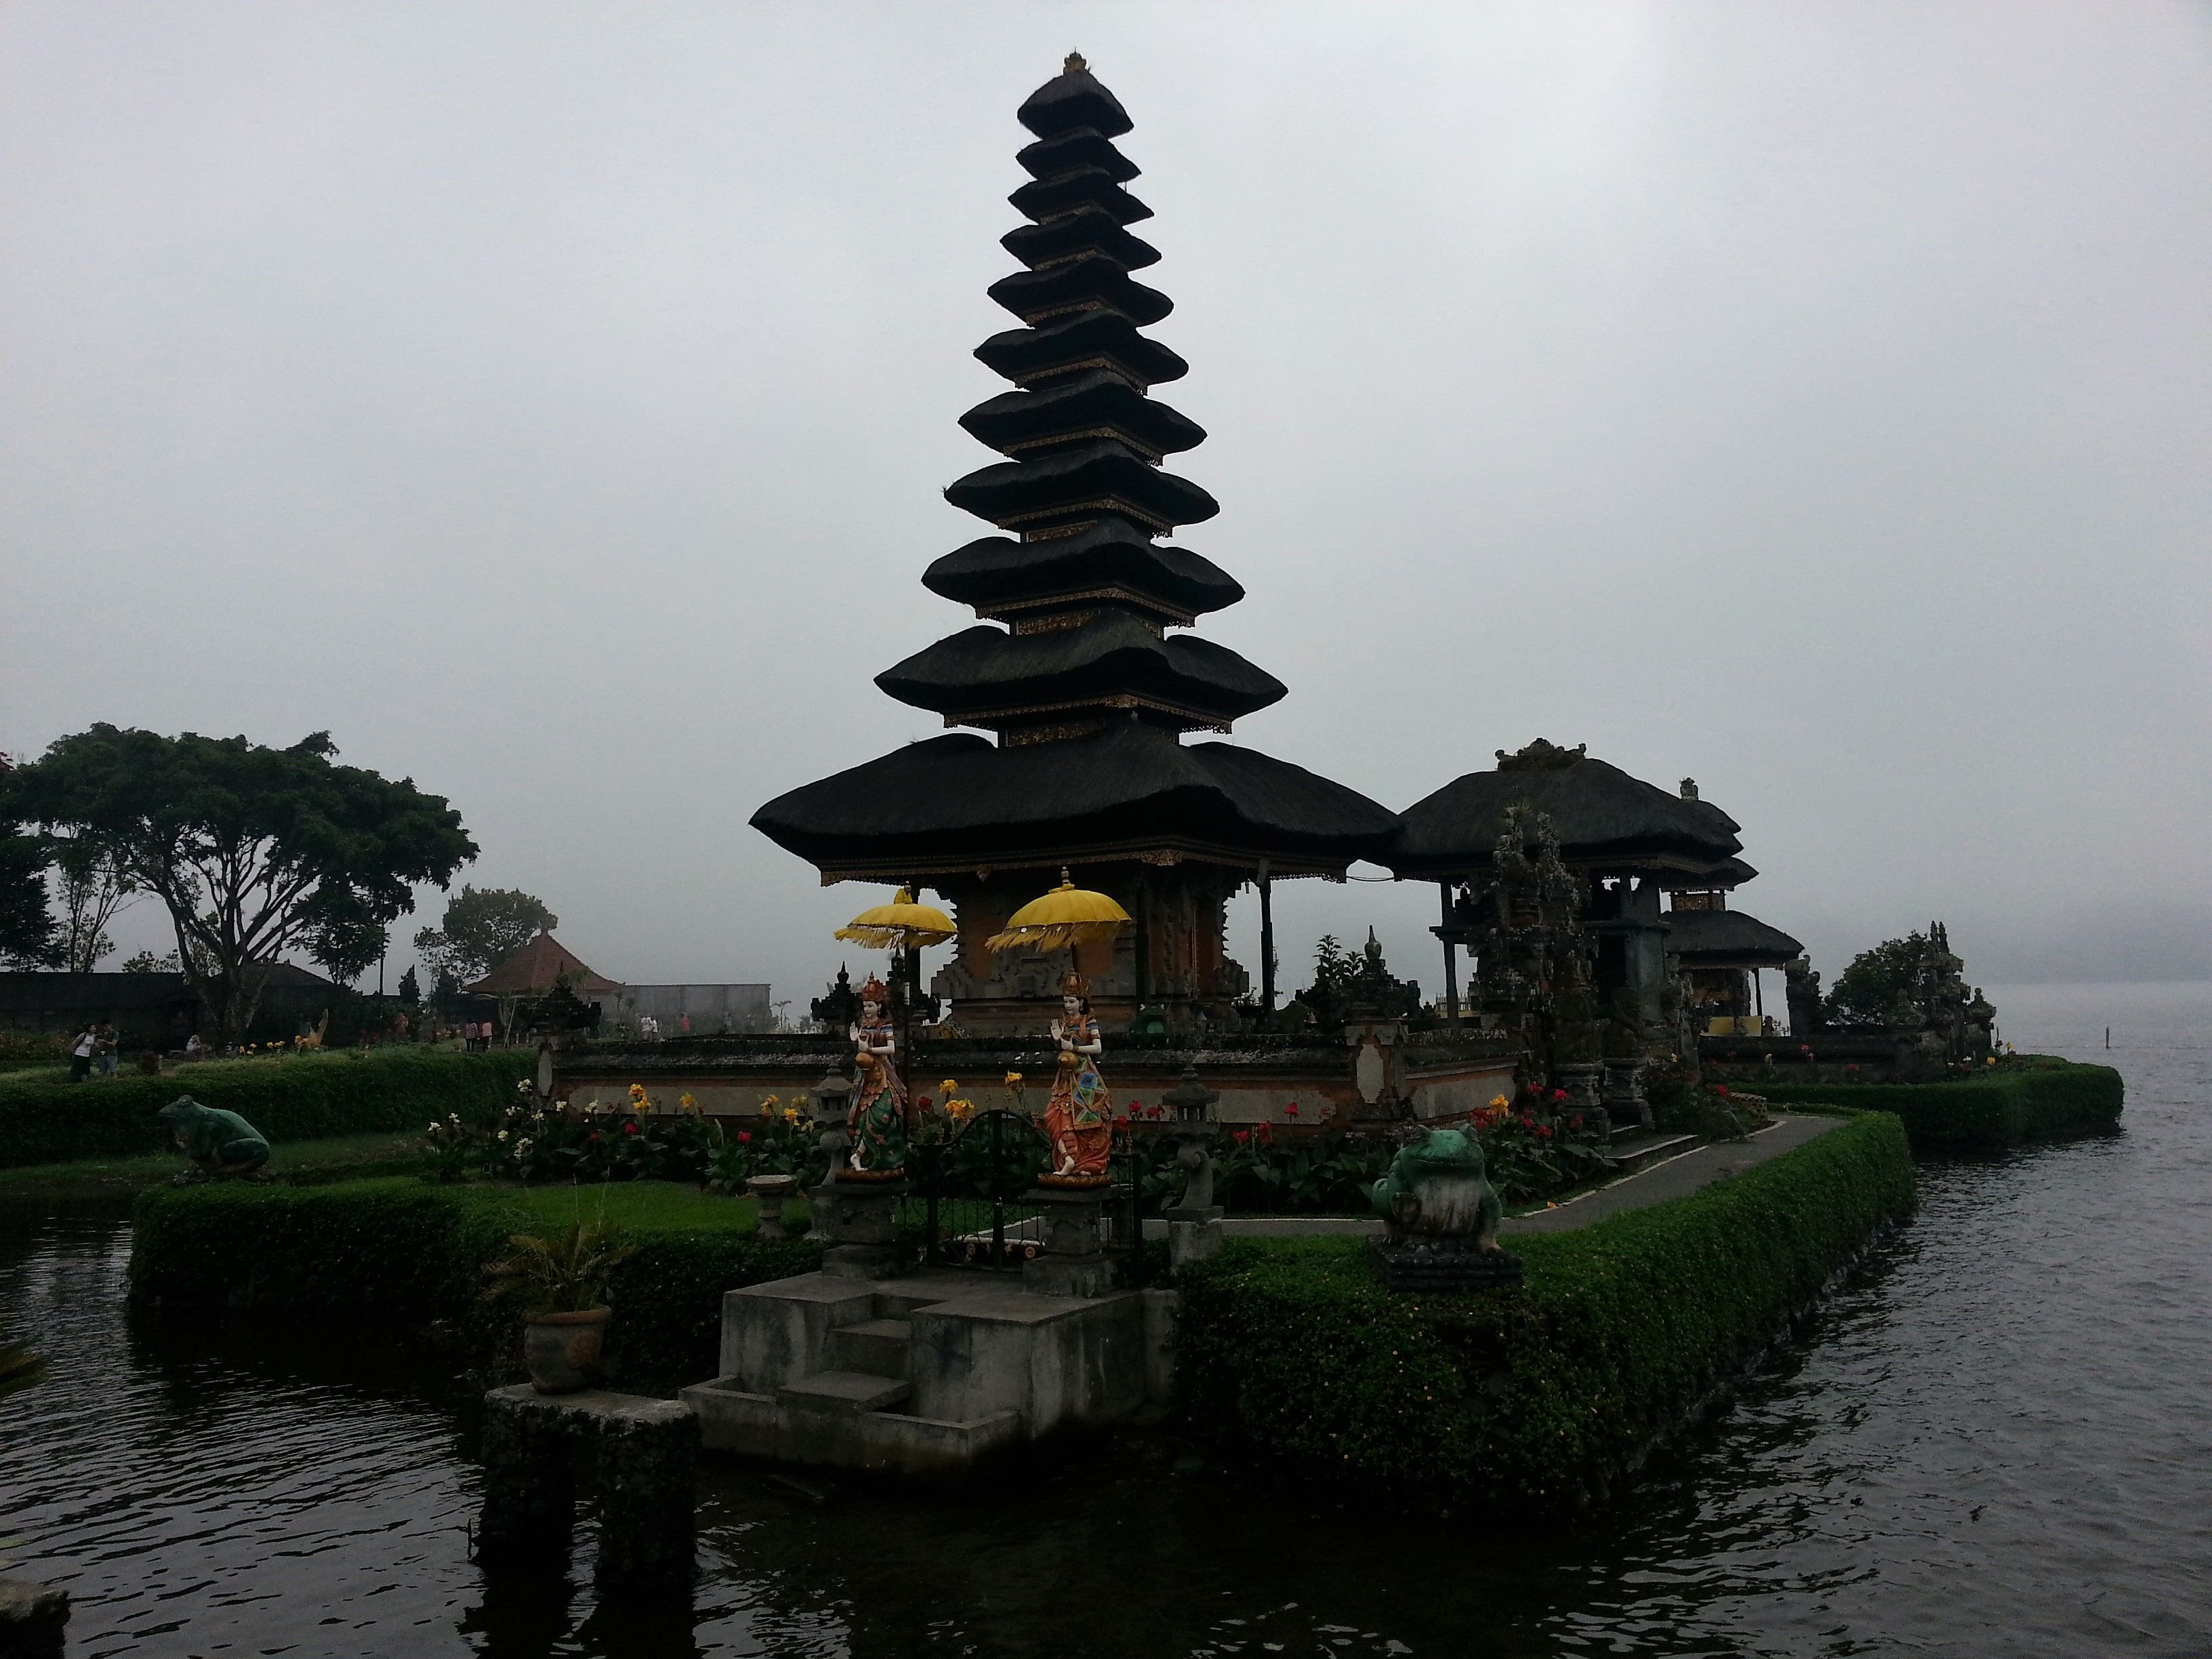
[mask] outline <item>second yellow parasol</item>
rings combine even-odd
[[[1109,895],[1074,887],[1069,872],[1063,869],[1061,884],[1015,911],[1005,929],[985,940],[987,948],[995,953],[1022,949],[1041,951],[1111,938],[1133,920]]]
[[[867,948],[901,951],[915,950],[941,943],[957,935],[956,924],[939,908],[916,902],[911,889],[901,888],[891,902],[866,909],[833,937],[857,943]]]

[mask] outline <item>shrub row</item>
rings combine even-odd
[[[1883,1226],[1911,1211],[1913,1178],[1905,1139],[1895,1117],[1868,1113],[1772,1161],[1695,1194],[1574,1231],[1510,1240],[1528,1265],[1519,1289],[1458,1295],[1386,1293],[1373,1279],[1359,1239],[1233,1240],[1210,1262],[1183,1269],[1176,1382],[1193,1431],[1233,1455],[1269,1459],[1293,1471],[1367,1483],[1444,1510],[1492,1498],[1557,1510],[1598,1496],[1693,1416],[1714,1389],[1753,1361]]]
[[[516,1372],[519,1315],[512,1305],[486,1300],[482,1268],[514,1233],[556,1231],[580,1215],[620,1225],[638,1252],[617,1268],[610,1285],[609,1378],[633,1389],[668,1390],[716,1374],[721,1294],[729,1288],[812,1269],[820,1249],[801,1241],[762,1243],[751,1206],[656,1182],[607,1189],[439,1187],[404,1176],[301,1188],[234,1183],[147,1191],[137,1201],[131,1275],[134,1307],[163,1321],[230,1316],[301,1322],[343,1320],[373,1325],[442,1326],[475,1365],[504,1376]]]
[[[532,1073],[535,1055],[523,1049],[472,1054],[425,1048],[394,1047],[363,1054],[349,1052],[194,1063],[160,1075],[130,1073],[74,1085],[63,1081],[0,1079],[0,1167],[155,1152],[167,1144],[155,1115],[161,1106],[185,1093],[208,1106],[236,1111],[273,1142],[418,1127],[450,1112],[478,1118],[514,1101],[517,1083]]]
[[[1902,1119],[1915,1152],[1990,1152],[2021,1144],[2104,1131],[2117,1126],[2124,1103],[2124,1080],[2113,1068],[2039,1056],[2021,1056],[1982,1076],[1956,1081],[1844,1085],[1760,1081],[1748,1085],[1776,1103],[1823,1103],[1895,1114]]]

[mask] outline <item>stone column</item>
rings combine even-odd
[[[526,1384],[487,1394],[482,1435],[483,1501],[475,1537],[476,1558],[488,1566],[543,1565],[566,1553],[574,1520],[574,1493],[566,1431],[557,1413],[530,1408],[539,1397]]]
[[[821,1272],[838,1276],[870,1280],[893,1275],[904,1265],[896,1239],[896,1211],[901,1201],[912,1189],[905,1179],[858,1181],[844,1178],[834,1168],[827,1180],[812,1193],[815,1222],[812,1236],[825,1238],[832,1243],[823,1258]]]
[[[1112,1288],[1112,1266],[1101,1247],[1102,1212],[1110,1189],[1103,1185],[1087,1188],[1037,1188],[1024,1194],[1024,1202],[1041,1206],[1045,1224],[1044,1252],[1024,1263],[1024,1289],[1042,1295],[1090,1297],[1103,1295]]]

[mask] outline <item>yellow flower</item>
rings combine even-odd
[[[949,1097],[956,1091],[957,1086],[956,1079],[947,1079],[942,1081],[939,1086],[941,1094]]]
[[[1005,1084],[1010,1087],[1020,1085],[1023,1081],[1023,1073],[1010,1071],[1005,1075]]]
[[[692,1094],[687,1092],[679,1097],[679,1104],[685,1112],[696,1115],[699,1110],[698,1103]]]
[[[1488,1105],[1494,1109],[1506,1109],[1510,1107],[1509,1098],[1503,1093],[1499,1093],[1492,1097]]]
[[[801,1115],[795,1107],[786,1107],[782,1114],[783,1120],[787,1123],[796,1123]]]
[[[764,1097],[759,1109],[762,1117],[772,1117],[779,1103],[780,1097],[772,1094]]]
[[[634,1084],[629,1086],[629,1096],[634,1105],[640,1108],[648,1107],[651,1103],[647,1091],[643,1085],[639,1084]]]

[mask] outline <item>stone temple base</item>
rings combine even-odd
[[[730,1291],[724,1297],[721,1376],[684,1389],[681,1397],[696,1413],[706,1449],[792,1462],[909,1474],[952,1474],[1067,1426],[1126,1421],[1165,1392],[1170,1374],[1164,1362],[1175,1298],[1170,1291],[1124,1291],[1094,1297],[1035,1294],[1009,1274],[946,1271],[869,1281],[821,1272]]]
[[[1522,1284],[1525,1267],[1521,1258],[1502,1250],[1483,1250],[1461,1240],[1419,1240],[1410,1238],[1401,1241],[1376,1240],[1370,1245],[1370,1260],[1386,1288],[1394,1291],[1454,1291],[1507,1287]]]

